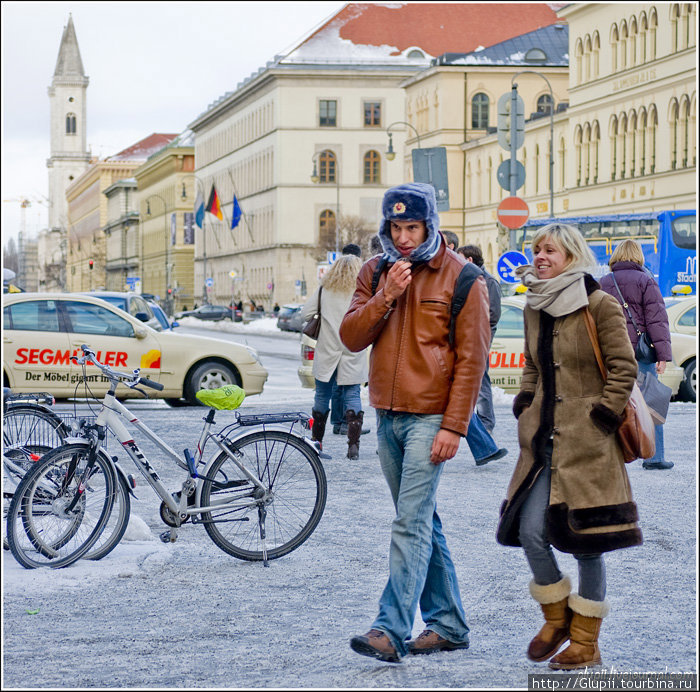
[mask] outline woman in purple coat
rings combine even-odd
[[[630,316],[630,312],[638,330],[646,333],[653,344],[657,362],[647,363],[638,361],[639,372],[649,372],[657,377],[665,372],[666,364],[672,360],[670,333],[668,319],[664,301],[658,285],[652,276],[644,268],[644,255],[641,247],[636,241],[629,239],[619,243],[608,262],[612,272],[601,278],[600,283],[602,289],[613,296],[623,305],[628,331],[633,348],[637,347],[638,333]],[[653,457],[643,461],[643,468],[649,470],[653,469],[664,470],[672,468],[674,464],[664,459],[663,425],[656,425],[655,430],[656,451]]]

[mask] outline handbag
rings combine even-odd
[[[321,324],[321,298],[322,288],[320,286],[318,296],[318,306],[315,313],[305,324],[302,329],[302,332],[310,338],[317,340],[319,335]]]
[[[639,373],[637,377],[637,384],[638,384],[655,424],[661,424],[665,423],[672,394],[672,389],[661,382],[658,379],[653,373],[646,371]]]
[[[616,433],[617,440],[622,451],[625,463],[629,463],[638,458],[647,459],[653,457],[655,450],[655,433],[653,419],[636,380],[623,413],[623,420]],[[603,361],[594,320],[588,308],[584,312],[584,320],[593,348],[604,383],[607,379],[607,373]]]
[[[627,304],[612,271],[612,277],[621,300],[622,304],[626,311],[638,336],[637,344],[635,348],[635,357],[638,362],[647,363],[653,363],[657,362],[657,357],[655,348],[647,333],[640,330],[637,325]]]

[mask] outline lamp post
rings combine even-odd
[[[165,300],[166,312],[168,315],[172,315],[169,288],[170,288],[169,265],[169,248],[168,235],[167,212],[167,206],[163,198],[159,195],[155,193],[146,198],[146,212],[147,216],[151,217],[150,202],[150,198],[157,197],[163,205],[165,251]]]
[[[416,137],[417,143],[418,148],[421,148],[420,143],[420,137],[415,127],[409,123],[405,121],[396,121],[387,127],[386,130],[389,139],[388,148],[385,154],[386,158],[390,161],[394,160],[396,154],[393,148],[393,143],[391,129],[393,127],[396,125],[402,124],[406,125],[411,128],[414,132]]]
[[[513,85],[517,76],[524,74],[534,74],[544,79],[549,89],[551,102],[550,115],[550,130],[549,153],[549,177],[550,199],[550,217],[554,217],[553,200],[554,202],[553,187],[554,171],[553,150],[554,114],[554,97],[552,88],[550,83],[546,76],[538,71],[530,70],[525,70],[517,73],[512,77],[511,84]]]
[[[337,164],[337,158],[336,160],[336,169],[335,173],[336,189],[336,209],[335,232],[335,252],[339,253],[339,219],[340,215],[339,198],[339,168]],[[316,160],[321,152],[317,152],[312,156],[313,166],[313,171],[311,177],[311,181],[316,184],[320,183],[320,178],[317,171],[317,164]]]

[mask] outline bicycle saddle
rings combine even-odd
[[[235,385],[226,385],[226,386],[214,389],[203,389],[196,392],[196,398],[203,404],[217,410],[233,410],[239,408],[245,397],[245,391],[241,388]]]

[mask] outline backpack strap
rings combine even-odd
[[[374,297],[381,276],[387,264],[388,260],[384,255],[382,255],[374,271],[372,279],[371,288],[371,293]]]
[[[475,264],[468,262],[462,268],[456,281],[450,311],[449,340],[450,345],[454,347],[454,339],[456,318],[466,302],[469,292],[474,282],[478,277],[483,275],[482,270]]]

